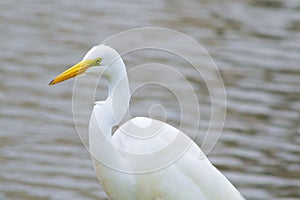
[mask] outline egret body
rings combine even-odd
[[[112,135],[112,128],[119,123],[126,113],[129,107],[130,95],[128,80],[124,63],[120,55],[113,49],[105,45],[99,45],[93,47],[85,56],[82,61],[59,75],[48,84],[52,85],[82,74],[95,73],[101,72],[108,81],[108,98],[104,101],[96,102],[92,112],[89,127],[89,146],[97,176],[109,198],[113,200],[237,200],[244,199],[234,186],[230,183],[226,177],[212,165],[197,145],[187,136],[179,130],[163,122],[148,118],[143,117],[139,117],[132,119],[121,125],[117,131]],[[141,155],[159,151],[169,145],[171,150],[163,152],[162,155],[151,157],[147,160],[143,160],[142,155],[136,159],[130,154],[136,154]],[[172,152],[183,152],[172,162],[163,162],[174,156]],[[159,131],[151,136],[150,130],[156,130],[155,127],[160,127]],[[179,139],[179,143],[172,147],[172,142],[175,138]],[[143,136],[146,131],[150,136],[140,140],[139,136]],[[156,167],[155,163],[163,163],[166,165]]]

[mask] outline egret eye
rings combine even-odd
[[[101,58],[97,58],[95,61],[96,64],[99,65],[100,65],[100,64],[102,60]]]

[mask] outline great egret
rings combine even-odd
[[[197,145],[192,140],[179,130],[163,122],[143,117],[138,117],[130,120],[125,123],[112,135],[112,128],[119,123],[129,107],[130,95],[128,80],[125,65],[120,55],[111,47],[104,45],[98,45],[90,49],[81,61],[52,80],[48,85],[52,85],[77,76],[89,73],[97,73],[102,72],[108,81],[109,94],[105,101],[96,102],[91,116],[89,128],[89,146],[97,176],[110,199],[115,200],[227,200],[231,200],[244,199],[235,187],[229,182],[225,176],[212,165]],[[145,155],[165,147],[171,144],[175,137],[181,142],[177,145],[162,153],[164,155],[157,155],[148,160],[143,159],[143,155]],[[147,132],[148,135],[150,130],[154,130],[154,127],[160,127],[159,132],[142,139],[137,138]],[[173,156],[173,152],[184,152],[180,156],[171,163],[164,161]],[[139,154],[141,159],[135,159],[123,152],[129,152]],[[156,166],[157,170],[149,170],[148,166]],[[155,163],[164,163],[165,165],[160,167],[155,165]],[[130,123],[136,125],[136,130],[129,125]],[[139,172],[145,171],[145,173],[134,173],[136,169]],[[185,152],[185,144],[190,143]],[[112,148],[109,144],[113,144],[116,148]]]

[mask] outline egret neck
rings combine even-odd
[[[105,156],[104,161],[113,162],[117,161],[121,163],[123,159],[120,156],[119,151],[113,146],[112,139],[112,127],[118,124],[122,119],[125,115],[129,107],[130,95],[129,85],[125,65],[121,57],[119,56],[106,68],[105,75],[108,81],[108,98],[104,101],[98,101],[94,107],[90,122],[95,124],[89,124],[89,140],[90,150],[93,155],[97,155],[96,159],[100,160],[102,156]],[[108,155],[103,152],[104,149],[108,154]],[[90,130],[95,128],[98,130]],[[98,113],[97,115],[94,113]]]
[[[125,65],[121,57],[122,56],[118,56],[107,68],[105,73],[107,77],[108,83],[108,96],[106,100],[107,101],[102,102],[104,107],[106,107],[106,116],[104,117],[108,117],[110,121],[109,124],[111,128],[119,123],[125,115],[129,107],[130,97],[130,93],[128,79]]]

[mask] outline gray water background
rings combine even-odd
[[[227,114],[224,130],[217,144],[208,157],[231,181],[247,199],[300,199],[300,54],[300,2],[296,0],[274,1],[268,0],[184,1],[75,1],[65,1],[12,0],[0,2],[0,39],[1,43],[0,94],[0,199],[88,199],[105,199],[105,194],[96,178],[89,155],[81,143],[74,127],[72,115],[72,80],[50,88],[47,83],[56,75],[81,59],[87,50],[113,34],[132,28],[148,26],[158,26],[174,29],[192,37],[206,48],[220,69],[225,84],[227,96]],[[132,110],[133,115],[145,114],[149,105],[158,99],[172,107],[172,96],[153,92],[148,88],[147,96],[142,92],[136,95]],[[156,54],[143,54],[124,58],[128,66],[157,60]],[[178,114],[175,107],[171,120],[175,125]],[[162,60],[162,64],[170,64],[177,66],[175,61]],[[98,99],[105,98],[105,91],[99,91]],[[204,82],[193,80],[201,89]],[[207,105],[204,100],[203,106]]]

